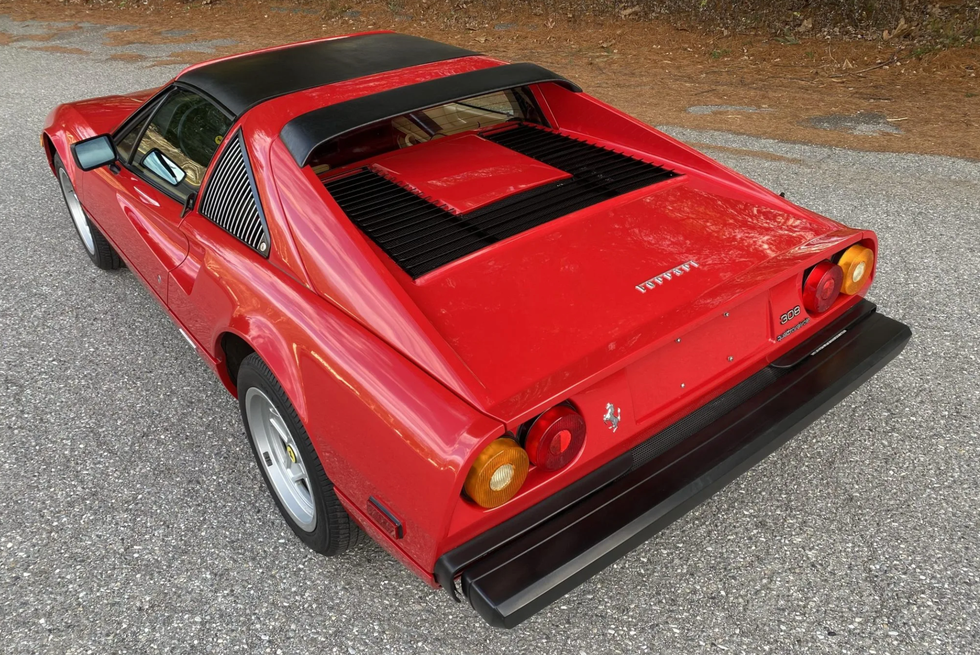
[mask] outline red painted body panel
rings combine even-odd
[[[105,167],[84,175],[79,188],[85,199],[85,205],[90,214],[99,217],[99,222],[104,231],[111,234],[120,251],[126,253],[128,264],[161,299],[167,301],[167,275],[185,259],[189,245],[186,236],[179,229],[182,207],[171,199],[124,168],[115,174]]]
[[[678,171],[680,176],[565,216],[495,244],[412,280],[346,218],[311,168],[299,168],[278,136],[286,121],[316,108],[388,89],[500,64],[494,59],[474,56],[375,75],[271,99],[246,112],[232,129],[242,128],[269,228],[270,256],[264,259],[193,210],[181,219],[179,205],[126,171],[77,171],[68,152],[71,142],[113,130],[151,95],[115,96],[60,106],[49,117],[43,133],[68,167],[81,200],[101,230],[159,300],[233,394],[220,344],[227,333],[243,338],[269,365],[295,406],[345,507],[386,549],[429,582],[437,556],[560,489],[755,372],[859,299],[842,296],[833,308],[787,334],[778,317],[799,302],[803,271],[858,240],[878,251],[874,233],[850,229],[795,206],[680,143],[590,97],[547,83],[533,90],[550,122],[559,130]],[[369,160],[400,182],[456,210],[466,211],[566,174],[469,134],[436,140]],[[574,463],[554,474],[533,469],[517,497],[495,510],[485,510],[460,499],[463,477],[486,443],[566,398],[582,412],[588,426],[585,447]],[[363,513],[370,496],[380,499],[405,525],[405,538],[394,542]],[[689,262],[696,262],[667,282],[641,293],[638,284]],[[608,401],[621,407],[622,423],[614,433],[601,421]]]
[[[509,421],[520,421],[543,405],[561,400],[570,379],[582,379],[652,344],[661,334],[681,328],[710,310],[709,305],[690,302],[754,266],[810,240],[824,230],[816,222],[754,205],[732,195],[713,193],[705,182],[689,174],[581,211],[492,246],[431,273],[407,288],[417,303],[495,399],[488,411]],[[641,295],[634,286],[660,273],[693,259],[699,266],[668,284]]]
[[[424,197],[432,198],[436,203],[456,213],[468,212],[510,195],[552,182],[571,177],[569,173],[559,170],[472,134],[438,139],[376,158],[372,168]]]

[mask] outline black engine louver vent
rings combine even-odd
[[[553,167],[571,174],[577,182],[593,185],[609,194],[599,200],[614,197],[632,190],[674,177],[677,173],[629,156],[548,130],[528,125],[521,125],[516,128],[484,136],[484,138]]]
[[[641,160],[540,128],[522,125],[516,128],[483,136],[491,141],[571,174],[571,178],[551,183],[511,196],[464,214],[455,214],[419,196],[369,169],[362,169],[351,175],[325,182],[326,188],[354,224],[410,275],[415,278],[487,246],[552,220],[630,191],[674,177],[676,173]]]

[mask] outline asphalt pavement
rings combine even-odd
[[[96,28],[67,36],[81,53],[41,51],[22,41],[0,48],[0,575],[0,653],[602,653],[980,653],[980,447],[980,346],[980,163],[939,157],[864,153],[690,130],[669,130],[801,205],[852,225],[876,229],[881,241],[877,279],[869,295],[882,311],[913,326],[914,338],[900,358],[798,437],[705,504],[513,632],[491,630],[471,609],[426,586],[373,543],[333,560],[310,554],[282,523],[251,459],[235,403],[130,271],[104,273],[88,263],[37,140],[46,113],[60,102],[160,85],[179,69],[110,59]],[[3,29],[42,29],[5,22]]]

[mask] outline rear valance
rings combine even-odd
[[[305,167],[314,150],[320,145],[361,127],[408,113],[476,96],[522,86],[547,82],[558,83],[575,92],[582,91],[579,87],[565,78],[535,64],[518,63],[477,70],[401,87],[335,104],[298,116],[285,125],[279,135],[298,164]]]

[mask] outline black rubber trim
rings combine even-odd
[[[485,94],[533,84],[555,82],[577,92],[582,90],[567,79],[535,64],[520,63],[503,65],[447,76],[429,81],[400,87],[327,106],[299,116],[288,122],[280,132],[280,136],[299,166],[305,166],[314,150],[320,145],[361,127],[409,113]]]
[[[411,35],[392,33],[376,33],[303,43],[268,51],[255,53],[207,64],[179,76],[178,81],[208,94],[237,117],[256,105],[280,96],[321,86],[414,66],[474,55],[473,51]]]
[[[218,99],[205,90],[191,84],[184,83],[183,81],[177,80],[173,86],[176,89],[182,89],[196,94],[206,99],[212,104],[228,118],[230,127],[234,125],[240,115],[230,110]]]
[[[829,343],[819,341],[819,334],[807,341],[813,354],[750,397],[661,454],[558,513],[536,522],[523,514],[545,516],[539,505],[442,556],[436,566],[436,579],[453,594],[454,578],[460,574],[463,593],[481,616],[493,626],[510,628],[524,621],[682,516],[767,456],[857,388],[901,352],[911,336],[909,327],[875,312],[872,304],[862,300],[860,316],[837,338]],[[460,567],[461,553],[475,553],[474,541],[487,554]],[[484,537],[495,530],[509,538],[495,547]],[[518,519],[534,527],[509,533],[504,526],[516,527]]]

